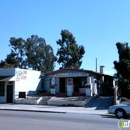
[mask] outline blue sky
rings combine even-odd
[[[100,64],[105,66],[104,71],[107,74],[111,74],[115,73],[113,66],[113,61],[118,60],[118,56],[117,49],[115,44],[118,42],[126,42],[130,43],[130,0],[70,0],[18,0],[0,0],[0,33],[1,39],[0,43],[1,47],[0,56],[0,60],[4,60],[6,57],[6,55],[10,53],[9,41],[10,37],[14,37],[18,38],[21,37],[25,39],[29,37],[33,34],[35,34],[45,39],[47,44],[50,44],[53,48],[56,55],[57,50],[59,47],[56,43],[57,40],[61,38],[60,33],[62,29],[67,29],[73,34],[76,39],[78,45],[83,45],[86,52],[84,56],[83,61],[81,68],[95,71],[95,60],[97,57],[98,65],[98,72]],[[59,69],[59,65],[57,64],[55,69]]]

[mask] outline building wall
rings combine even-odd
[[[59,78],[57,76],[56,81],[56,86],[57,84],[56,89],[56,93],[59,93],[60,84],[59,83]]]
[[[6,92],[7,88],[5,83],[4,88],[4,96],[0,96],[0,101],[1,103],[5,103],[6,101]]]
[[[43,77],[44,83],[44,87],[42,89],[46,90],[47,93],[50,93],[50,84],[51,78],[54,76],[45,76]],[[55,79],[56,84],[55,91],[57,93],[59,93],[59,78],[57,76]]]
[[[41,80],[40,75],[41,77],[41,73],[40,71],[28,70],[16,68],[14,69],[15,68],[10,68],[8,69],[0,69],[0,76],[15,76],[10,80],[13,81],[11,80],[15,81],[13,83],[13,99],[18,97],[20,91],[21,92],[26,92],[26,95],[35,95],[37,92],[41,87]],[[0,102],[2,103],[6,103],[7,95],[7,85],[9,85],[9,81],[5,81],[4,92],[4,96],[0,96]]]
[[[17,97],[20,91],[21,92],[26,92],[26,95],[35,95],[37,92],[39,88],[40,90],[41,85],[40,78],[41,72],[39,71],[29,70],[19,69],[15,69],[15,97]]]
[[[44,83],[43,89],[46,90],[47,93],[51,92],[50,91],[50,81],[51,77],[49,76],[45,76],[43,77]]]
[[[15,95],[14,96],[15,90],[15,82],[12,83],[14,84],[9,84],[9,82],[7,81],[5,81],[4,90],[4,96],[0,96],[0,103],[6,103],[7,93],[7,85],[13,85],[13,99]]]
[[[0,69],[0,76],[14,76],[15,74],[15,68],[3,68],[5,69]],[[5,80],[4,91],[4,96],[0,96],[0,103],[6,103],[6,98],[7,94],[6,96],[8,82],[6,81]]]

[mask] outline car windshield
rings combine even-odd
[[[130,105],[130,99],[123,97],[122,97],[120,101],[121,101],[121,105],[122,104]]]

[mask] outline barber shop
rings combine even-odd
[[[93,96],[106,95],[112,93],[107,91],[112,91],[107,89],[113,87],[113,81],[114,77],[113,76],[105,75],[103,72],[103,67],[105,66],[100,66],[100,72],[95,72],[90,70],[66,68],[67,69],[60,69],[46,74],[42,79],[44,83],[43,88],[47,93],[49,93],[53,94],[57,96]],[[107,82],[108,87],[104,88],[104,84],[106,84]]]

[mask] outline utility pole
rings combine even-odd
[[[96,59],[96,73],[97,71],[97,57]]]

